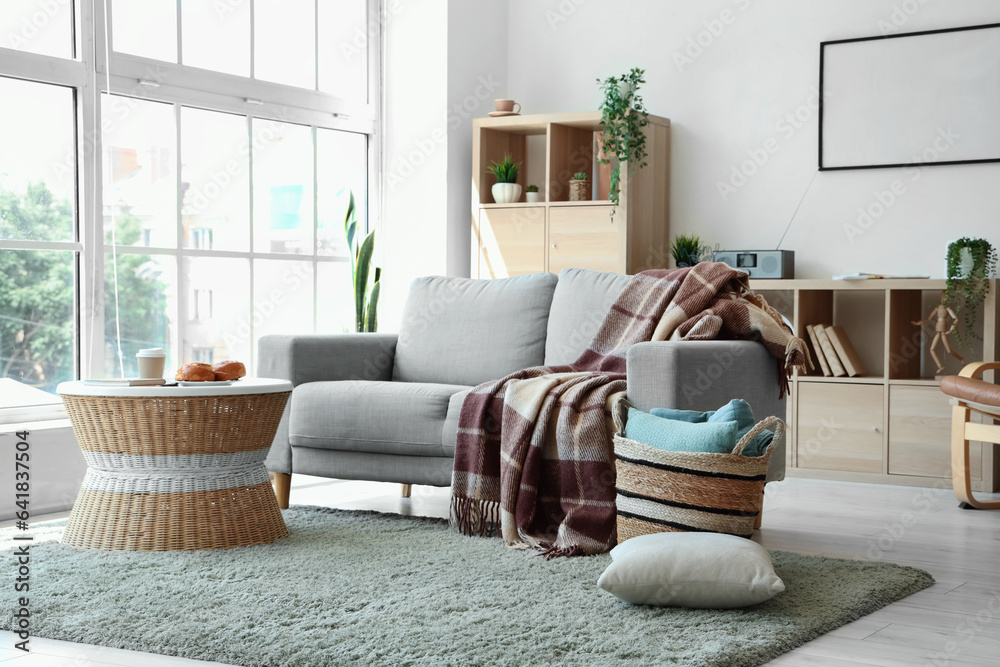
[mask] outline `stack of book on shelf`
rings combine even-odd
[[[847,376],[853,377],[865,374],[864,367],[844,329],[839,326],[817,324],[805,326],[811,346],[812,357],[817,361],[824,376],[842,377]]]

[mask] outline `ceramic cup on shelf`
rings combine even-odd
[[[147,349],[141,349],[136,355],[140,378],[162,378],[164,375],[165,359],[165,351],[161,348],[149,348]]]
[[[520,105],[513,100],[507,99],[496,99],[495,102],[496,112],[520,113]]]

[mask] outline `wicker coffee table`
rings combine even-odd
[[[89,467],[62,538],[62,543],[89,549],[155,551],[221,549],[269,543],[288,535],[264,463],[293,385],[287,381],[245,378],[228,386],[114,387],[92,386],[77,382],[61,383],[58,388]]]

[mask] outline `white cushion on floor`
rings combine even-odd
[[[599,578],[598,587],[630,603],[697,608],[735,608],[760,603],[785,590],[784,584],[775,573],[769,553],[757,543],[735,536],[711,533],[688,533],[666,532],[636,537],[625,541],[611,551],[613,562]]]

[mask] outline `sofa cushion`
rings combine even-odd
[[[405,307],[395,354],[393,379],[399,381],[477,385],[524,368],[543,365],[547,322],[557,279],[553,274],[539,273],[504,279],[485,280],[439,277],[420,278],[413,282]]]
[[[552,301],[548,322],[544,361],[545,365],[563,365],[575,362],[589,345],[611,307],[629,281],[630,276],[576,268],[568,268],[561,271]]]
[[[289,441],[292,446],[360,452],[422,456],[443,456],[442,429],[451,396],[470,388],[460,385],[351,380],[305,383],[293,389],[289,427]]]

